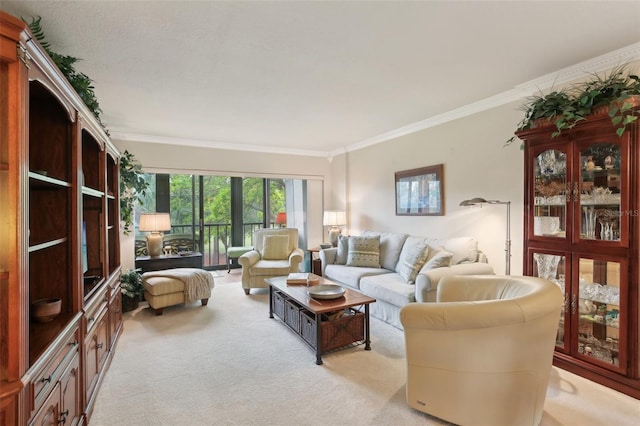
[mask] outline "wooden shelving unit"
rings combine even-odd
[[[0,248],[0,422],[4,425],[43,424],[83,424],[89,421],[95,398],[122,329],[118,216],[118,152],[94,117],[19,19],[0,11],[0,235],[3,243]],[[61,312],[50,322],[38,322],[30,312],[32,301],[47,298],[61,299]]]

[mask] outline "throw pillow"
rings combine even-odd
[[[348,249],[348,245],[349,237],[347,236],[340,235],[338,241],[336,259],[334,264],[345,265],[347,261]]]
[[[442,267],[450,266],[453,254],[441,248],[436,248],[438,249],[431,250],[426,262],[420,271],[424,271],[437,268]]]
[[[266,260],[279,260],[286,259],[289,254],[289,235],[265,235],[263,238],[263,249],[262,258]]]
[[[348,243],[347,266],[371,267],[380,268],[379,255],[380,236],[353,236],[349,238]]]
[[[444,241],[443,249],[454,254],[451,260],[451,264],[467,263],[476,262],[478,255],[477,242],[474,238],[468,237],[456,237]]]
[[[401,261],[398,270],[399,275],[409,284],[414,284],[416,277],[426,260],[429,252],[429,248],[425,240],[412,245],[405,254],[401,257]]]

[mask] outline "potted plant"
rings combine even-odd
[[[139,268],[121,274],[120,278],[121,286],[122,300],[123,312],[127,312],[138,308],[139,301],[142,299],[144,291],[142,284],[142,279]]]
[[[562,90],[553,91],[545,95],[535,95],[528,98],[521,108],[525,113],[524,117],[517,127],[517,131],[520,131],[551,124],[555,126],[555,131],[551,134],[552,138],[560,135],[563,130],[570,129],[589,115],[603,113],[608,114],[618,136],[622,136],[626,130],[628,125],[637,120],[639,113],[637,107],[640,103],[640,78],[636,75],[628,72],[624,64],[602,76],[594,73],[592,78],[582,83],[568,87]],[[515,136],[506,141],[508,145],[515,140]]]

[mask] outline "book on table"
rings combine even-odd
[[[303,272],[305,273],[290,273],[287,277],[287,285],[305,285],[309,282],[309,285],[315,285],[319,284],[319,277],[313,273],[309,273]]]

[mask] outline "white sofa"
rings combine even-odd
[[[400,310],[405,305],[415,302],[435,302],[437,286],[441,278],[448,275],[478,275],[494,274],[493,268],[487,263],[486,256],[478,249],[476,240],[470,237],[460,237],[445,239],[438,239],[416,236],[400,233],[365,231],[360,236],[354,237],[340,236],[338,247],[320,250],[323,276],[337,283],[357,290],[378,300],[370,306],[371,315],[401,329]],[[375,254],[377,244],[378,262]]]

